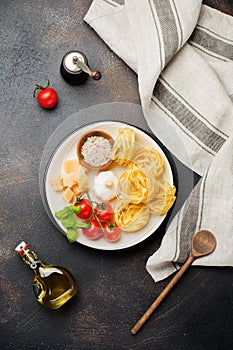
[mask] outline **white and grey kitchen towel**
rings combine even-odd
[[[201,0],[94,0],[84,19],[99,35],[113,51],[131,67],[138,76],[138,84],[141,102],[146,120],[152,131],[175,156],[201,176],[201,178],[183,207],[168,227],[160,248],[148,260],[146,268],[156,282],[173,273],[187,257],[190,249],[192,236],[198,229],[208,229],[216,235],[217,247],[213,254],[196,260],[194,264],[209,266],[233,266],[233,18],[202,4]],[[176,144],[176,137],[180,138],[189,156],[190,163]],[[174,130],[174,136],[167,132],[167,124]]]

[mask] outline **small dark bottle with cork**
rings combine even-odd
[[[79,85],[83,83],[87,80],[89,76],[93,79],[98,81],[101,77],[101,72],[97,70],[93,71],[90,70],[88,66],[88,62],[87,58],[82,52],[78,51],[70,51],[65,54],[63,58],[61,63],[60,70],[62,77],[69,83],[73,85]]]

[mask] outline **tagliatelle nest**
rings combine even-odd
[[[117,163],[120,165],[127,166],[129,163],[134,153],[135,141],[135,131],[129,128],[122,128],[118,130],[118,135],[113,146],[112,151],[112,159]]]
[[[136,204],[144,203],[144,205],[147,201],[148,195],[148,183],[147,178],[144,172],[135,166],[133,169],[130,169],[124,172],[120,177],[118,181],[118,188],[117,186],[118,198],[119,200],[124,202]]]
[[[135,152],[130,163],[129,168],[133,167],[136,164],[137,167],[146,172],[149,173],[157,178],[159,178],[164,173],[165,169],[164,162],[162,156],[159,152],[154,149],[138,148]]]
[[[163,215],[167,213],[174,203],[176,196],[175,197],[176,188],[175,187],[170,185],[167,181],[164,181],[159,184],[159,190],[156,194],[153,201],[148,202],[147,204],[150,209],[152,213],[159,215]]]
[[[115,219],[118,226],[122,228],[124,231],[129,232],[134,232],[139,230],[143,228],[148,221],[150,216],[149,209],[146,205],[140,204],[136,204],[128,203],[130,204],[119,202],[118,202],[115,208]]]

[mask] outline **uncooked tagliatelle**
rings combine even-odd
[[[150,214],[149,209],[150,208],[143,204],[136,204],[120,202],[120,201],[116,204],[115,209],[115,220],[118,226],[122,228],[122,230],[126,231],[127,232],[134,232],[139,230],[142,229],[149,220]]]
[[[134,232],[140,230],[148,223],[151,213],[158,215],[165,215],[174,203],[176,188],[170,184],[164,178],[165,167],[162,155],[157,150],[152,148],[148,149],[135,146],[135,140],[129,143],[133,133],[129,133],[129,128],[125,128],[128,130],[121,129],[116,142],[120,140],[121,147],[113,145],[115,161],[121,165],[127,166],[126,171],[119,177],[117,189],[117,202],[115,208],[115,219],[117,224],[126,232]]]
[[[127,166],[131,159],[133,155],[135,146],[135,131],[127,127],[125,128],[121,128],[118,130],[118,134],[113,146],[112,151],[112,159],[117,163],[120,165]]]
[[[118,184],[117,189],[118,199],[123,202],[137,204],[146,203],[148,196],[148,182],[147,177],[144,172],[140,169],[135,166],[131,169],[129,169],[122,174],[118,180]]]
[[[136,149],[131,160],[129,167],[131,167],[135,164],[141,169],[149,173],[157,178],[161,176],[164,172],[165,170],[164,162],[161,154],[156,150],[152,148],[148,149],[140,147],[140,148]]]
[[[175,187],[170,185],[167,181],[163,181],[159,182],[159,187],[158,192],[155,193],[154,200],[148,201],[147,204],[153,214],[162,215],[166,214],[173,204],[175,200],[175,195],[176,189]]]

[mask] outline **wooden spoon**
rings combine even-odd
[[[192,240],[192,245],[190,255],[189,257],[181,268],[157,298],[148,309],[143,316],[142,316],[131,330],[131,334],[136,334],[138,331],[144,324],[165,297],[171,290],[186,270],[192,263],[195,259],[200,257],[205,256],[213,252],[216,246],[216,240],[214,236],[210,231],[206,230],[200,230],[195,233]]]

